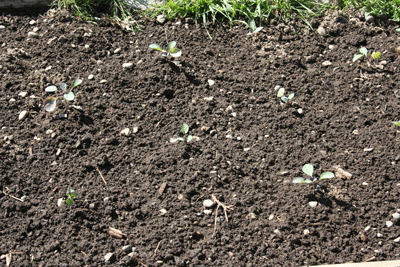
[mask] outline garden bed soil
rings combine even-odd
[[[399,140],[399,128],[391,123],[400,119],[399,57],[393,50],[400,45],[400,33],[390,21],[367,23],[356,14],[339,16],[334,13],[312,21],[313,28],[323,27],[327,34],[323,36],[305,27],[300,20],[284,25],[273,20],[258,34],[250,35],[244,26],[212,24],[206,25],[211,39],[202,25],[187,19],[157,23],[154,19],[140,18],[138,22],[141,30],[134,33],[122,29],[106,19],[95,25],[82,22],[64,12],[52,12],[41,15],[4,13],[0,17],[0,75],[1,123],[0,206],[0,255],[12,255],[11,266],[102,266],[106,264],[124,266],[292,266],[400,259],[399,224],[392,216],[399,208]],[[56,110],[50,114],[43,111],[43,100],[52,94],[43,90],[50,85],[65,82],[70,85],[75,78],[83,79],[82,84],[74,89],[76,105],[84,110],[71,109],[59,96]],[[314,165],[316,174],[326,171],[336,172],[336,178],[322,181],[316,192],[309,184],[292,184],[292,179],[304,175],[300,170],[306,162]],[[173,39],[183,53],[178,66],[147,47],[153,42],[165,46]],[[352,59],[362,46],[382,53],[382,58],[368,67],[365,58],[353,63]],[[182,123],[187,123],[194,140],[186,145],[182,142],[170,143],[170,138],[179,136]],[[224,205],[233,207],[225,217],[222,207],[205,208],[202,202],[214,196]],[[277,96],[276,85],[284,87],[287,93],[295,93],[294,98],[284,104]],[[78,192],[73,206],[65,205],[67,186]],[[341,175],[338,166],[353,176]],[[59,114],[67,114],[67,119],[60,119]],[[317,201],[316,207],[309,206],[312,201]],[[112,233],[110,227],[122,232]]]

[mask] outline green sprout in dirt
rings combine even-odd
[[[381,52],[368,52],[367,48],[363,47],[361,47],[359,51],[360,51],[361,54],[358,54],[354,55],[353,59],[353,63],[354,62],[363,57],[366,57],[367,59],[367,63],[369,68],[371,66],[370,62],[371,58],[374,59],[380,59],[381,57]]]
[[[400,121],[393,121],[392,123],[397,126],[400,126]]]
[[[181,125],[181,131],[185,136],[183,137],[170,138],[170,142],[173,143],[174,143],[179,140],[180,141],[184,141],[187,146],[187,143],[191,141],[193,137],[192,135],[186,136],[186,134],[187,134],[189,130],[189,126],[185,123]]]
[[[76,192],[75,192],[69,185],[66,193],[68,198],[67,197],[66,204],[69,204],[67,205],[72,206],[74,203],[73,197],[74,198],[78,197],[77,196]]]
[[[155,43],[149,45],[149,47],[155,50],[162,52],[162,56],[166,57],[168,60],[170,57],[170,56],[175,58],[180,56],[182,55],[182,51],[179,49],[175,47],[177,42],[173,41],[168,44],[166,51],[161,48],[161,46]]]
[[[292,99],[295,95],[296,94],[292,93],[286,97],[285,95],[284,97],[285,91],[286,90],[282,87],[278,86],[278,90],[277,97],[280,98],[281,98],[281,100],[285,103]]]
[[[59,87],[60,87],[63,92],[63,94],[64,98],[68,101],[73,101],[75,98],[74,94],[71,90],[76,87],[82,83],[82,79],[75,79],[72,83],[71,89],[67,89],[67,85],[64,83],[60,83]],[[45,100],[43,105],[46,112],[53,112],[56,107],[56,103],[57,97],[49,97]],[[45,90],[47,92],[57,92],[57,87],[53,85],[46,87]],[[74,109],[82,110],[82,108],[81,107],[72,105],[71,107],[76,108]]]
[[[322,172],[319,178],[314,176],[313,177],[314,169],[313,165],[309,164],[305,164],[302,168],[302,170],[305,174],[309,176],[310,178],[297,177],[293,179],[293,183],[305,183],[312,184],[315,192],[316,186],[319,180],[326,179],[334,178],[335,177],[333,173],[331,172]]]

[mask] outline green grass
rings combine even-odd
[[[347,0],[345,1],[344,1],[346,5],[364,9],[366,10],[366,12],[374,16],[378,17],[383,15],[394,20],[395,21],[400,22],[400,0]]]

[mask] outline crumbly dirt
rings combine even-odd
[[[323,36],[306,28],[300,20],[284,25],[273,20],[258,34],[248,36],[245,26],[207,25],[211,40],[202,25],[184,19],[160,24],[149,18],[139,18],[140,31],[133,34],[104,19],[97,25],[81,22],[64,12],[44,14],[2,13],[0,22],[5,28],[0,31],[0,100],[1,143],[0,184],[0,255],[12,254],[11,266],[207,266],[291,266],[398,259],[400,252],[399,233],[400,225],[392,216],[399,208],[400,127],[393,125],[392,121],[400,120],[399,57],[393,50],[400,45],[400,33],[390,21],[369,24],[352,15],[337,16],[333,13],[311,22],[314,28],[324,27],[327,35]],[[43,100],[52,94],[43,90],[50,85],[65,82],[69,85],[76,78],[83,79],[82,84],[73,90],[76,98],[73,103],[84,110],[71,109],[60,94],[53,113],[43,112]],[[316,176],[325,171],[335,171],[337,178],[321,181],[316,191],[308,184],[292,184],[293,177],[305,176],[300,170],[305,163],[314,164]],[[183,52],[179,66],[147,47],[154,42],[165,47],[172,39]],[[382,59],[372,61],[369,67],[365,58],[352,64],[352,58],[362,46],[382,53]],[[194,138],[192,142],[169,143],[170,138],[180,136],[181,123],[187,123]],[[222,207],[205,208],[202,203],[213,195],[224,205],[234,207],[227,211],[227,222]],[[276,85],[286,88],[286,95],[294,92],[296,97],[284,104],[277,96]],[[78,192],[73,206],[65,205],[67,186]],[[353,176],[347,177],[337,171],[338,166]],[[110,235],[110,227],[120,230],[122,234]],[[26,118],[19,119],[21,111],[28,111]],[[124,68],[123,63],[133,63],[132,68]],[[316,208],[309,205],[310,201],[318,201]],[[105,264],[106,253],[113,253]],[[60,119],[60,114],[67,114],[67,119]]]

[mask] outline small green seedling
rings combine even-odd
[[[251,19],[247,25],[248,25],[250,32],[246,35],[251,35],[256,33],[260,31],[262,31],[260,30],[264,28],[262,27],[256,27],[256,24],[254,19]]]
[[[72,83],[71,89],[67,89],[67,85],[64,83],[60,83],[59,87],[60,87],[63,92],[63,94],[64,98],[68,101],[73,101],[75,98],[74,94],[71,90],[76,87],[82,83],[82,79],[75,79]],[[44,105],[44,110],[47,112],[53,112],[56,107],[56,103],[57,97],[48,97],[44,102],[43,107]],[[46,87],[45,90],[47,92],[57,92],[57,88],[54,84],[50,86]],[[78,110],[82,110],[82,108],[78,106],[74,105],[70,106]]]
[[[381,53],[379,52],[368,52],[367,48],[363,47],[361,47],[359,51],[360,51],[361,54],[358,54],[354,55],[353,59],[353,63],[354,62],[363,57],[366,57],[367,59],[367,63],[369,68],[371,66],[370,61],[371,57],[373,59],[380,59],[381,57]]]
[[[76,192],[75,192],[69,185],[66,193],[68,197],[66,201],[66,205],[67,204],[70,206],[72,206],[74,203],[73,197],[74,198],[78,197],[77,196]]]
[[[161,46],[155,43],[149,45],[149,47],[155,50],[162,52],[162,56],[166,57],[168,60],[170,56],[176,58],[182,55],[182,51],[179,49],[175,47],[177,42],[173,41],[168,44],[166,51],[164,50],[162,50]]]
[[[288,96],[284,96],[285,92],[285,89],[282,87],[277,87],[279,88],[278,90],[277,97],[280,98],[281,98],[281,100],[285,103],[292,99],[295,95],[296,94],[292,93]]]
[[[400,121],[393,121],[392,123],[397,126],[400,126]]]
[[[313,165],[309,164],[305,164],[302,168],[302,170],[305,174],[309,176],[310,178],[297,177],[293,179],[293,183],[305,183],[312,184],[315,192],[316,186],[319,180],[326,179],[334,178],[335,177],[333,173],[331,172],[323,172],[320,176],[319,178],[313,176],[314,170]]]
[[[180,141],[184,141],[187,146],[188,141],[189,143],[193,138],[193,136],[192,135],[186,136],[186,134],[187,134],[189,130],[189,126],[185,123],[181,125],[181,131],[185,136],[183,137],[170,138],[170,142],[173,143],[174,143],[179,140]]]

